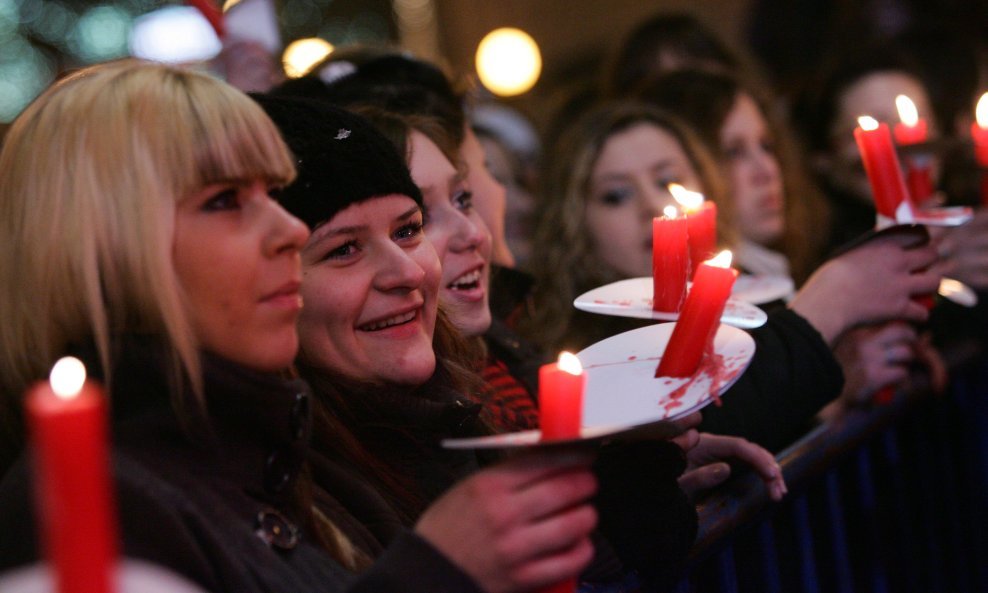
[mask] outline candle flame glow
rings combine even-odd
[[[984,129],[988,129],[988,91],[982,95],[977,104],[976,109],[976,119],[978,126]]]
[[[569,352],[564,351],[559,354],[558,361],[558,366],[560,370],[575,375],[580,375],[582,372],[582,364],[577,356]]]
[[[50,373],[49,381],[54,394],[62,399],[72,399],[79,394],[86,379],[86,368],[79,359],[72,357],[65,357],[57,360]]]
[[[706,265],[723,268],[729,268],[731,265],[733,256],[731,250],[724,250],[714,257],[704,262]]]
[[[663,212],[664,216],[670,219],[675,219],[678,215],[678,209],[674,206],[671,205],[664,207]]]
[[[688,190],[680,184],[676,183],[670,183],[667,188],[674,198],[687,212],[696,210],[700,208],[704,200],[703,194],[694,191]]]
[[[874,118],[867,115],[862,116],[858,117],[858,124],[863,130],[868,131],[876,130],[879,126],[878,121]]]
[[[919,121],[918,111],[913,101],[907,95],[898,95],[895,99],[897,109],[901,122],[908,127],[915,127]]]

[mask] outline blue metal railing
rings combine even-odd
[[[791,492],[781,504],[770,503],[760,480],[750,473],[738,476],[700,503],[700,531],[692,552],[689,570],[676,592],[798,592],[811,593],[988,592],[988,358],[980,357],[955,366],[949,393],[939,396],[920,386],[899,394],[891,404],[874,408],[845,410],[816,427],[778,456]]]

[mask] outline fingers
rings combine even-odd
[[[511,503],[517,520],[527,522],[535,522],[585,502],[597,493],[597,480],[592,472],[585,469],[569,470],[558,473],[516,491]]]
[[[700,435],[695,429],[691,429],[679,436],[669,440],[676,444],[688,454],[693,449],[696,447],[700,440]]]
[[[514,530],[507,536],[497,540],[494,552],[517,562],[566,552],[579,544],[582,539],[588,537],[597,526],[598,516],[596,511],[591,505],[587,504],[571,508],[550,518]]]
[[[673,421],[673,424],[679,428],[684,432],[699,425],[702,420],[702,416],[700,412],[694,412],[686,416]]]
[[[698,493],[716,486],[727,480],[731,473],[730,466],[725,462],[717,462],[687,471],[678,479],[678,483],[688,496],[693,497]]]
[[[484,473],[489,472],[502,480],[505,488],[513,490],[523,489],[529,485],[540,481],[556,473],[577,469],[589,469],[596,457],[596,453],[592,449],[575,446],[573,447],[559,447],[530,451],[512,457],[505,461],[487,469]]]
[[[558,583],[579,574],[592,560],[594,553],[594,548],[589,538],[583,538],[574,545],[546,556],[542,556],[514,567],[511,572],[511,581],[532,586],[528,590],[538,590]]]
[[[936,247],[929,244],[921,246],[902,250],[902,257],[905,269],[911,272],[922,270],[936,263],[939,257]]]

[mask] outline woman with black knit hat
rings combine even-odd
[[[546,519],[529,516],[523,520],[541,528],[553,523],[559,531],[554,535],[532,531],[530,545],[516,547],[517,559],[495,558],[482,529],[487,520],[484,501],[454,522],[429,504],[479,467],[474,453],[438,449],[439,439],[483,433],[477,406],[463,395],[470,390],[470,376],[458,360],[456,335],[438,309],[439,262],[431,243],[423,235],[422,193],[411,179],[401,157],[385,137],[359,117],[325,105],[298,100],[262,96],[256,98],[280,128],[296,158],[300,177],[281,194],[282,204],[309,224],[314,233],[302,251],[304,310],[299,319],[300,339],[299,370],[316,392],[316,454],[312,459],[317,509],[332,516],[340,511],[329,503],[340,503],[358,522],[348,525],[350,539],[363,546],[353,565],[359,569],[411,525],[428,536],[438,549],[489,590],[508,590],[553,582],[590,560],[583,538],[594,523],[594,512],[585,503],[594,490],[593,480],[584,484],[587,456],[540,457],[558,482],[575,486],[572,493],[548,502]],[[354,446],[346,449],[318,446],[341,423],[356,435]],[[341,477],[351,485],[343,497],[334,483]],[[539,547],[546,555],[536,564],[529,552]],[[327,501],[322,494],[332,490],[335,500]],[[500,571],[486,572],[499,561]]]

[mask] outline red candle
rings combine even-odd
[[[716,228],[717,207],[713,202],[705,200],[702,194],[688,190],[678,184],[669,184],[669,190],[682,208],[686,216],[690,262],[690,277],[692,278],[700,264],[713,256],[715,252],[717,239]]]
[[[988,206],[988,91],[979,98],[976,108],[976,121],[972,124],[971,133],[975,148],[976,162],[982,170],[981,177],[981,188],[980,192],[982,205]]]
[[[893,129],[893,134],[896,142],[900,147],[925,143],[928,139],[928,130],[927,123],[924,119],[919,117],[917,109],[912,100],[905,95],[898,95],[895,99],[900,121]],[[922,204],[934,191],[931,176],[931,169],[928,155],[911,155],[903,158],[906,169],[906,181],[910,196],[914,204]]]
[[[656,376],[681,377],[691,377],[696,371],[704,354],[711,345],[721,318],[725,305],[737,276],[737,271],[730,268],[731,255],[729,251],[725,251],[713,259],[703,263],[698,269],[685,303],[656,371]]]
[[[586,381],[586,375],[577,357],[569,352],[562,352],[556,363],[544,365],[539,369],[539,409],[542,440],[554,440],[578,438],[580,434],[583,400],[583,393]]]
[[[652,270],[653,274],[653,307],[654,311],[679,312],[686,295],[687,278],[689,269],[687,218],[677,217],[675,207],[668,206],[664,217],[653,218]]]
[[[214,30],[217,36],[222,39],[225,31],[222,11],[214,0],[187,0],[188,4],[192,5],[200,11],[207,20]]]
[[[927,122],[918,116],[918,111],[912,100],[907,95],[898,95],[895,100],[901,123],[896,124],[893,131],[896,143],[901,146],[920,144],[926,142],[928,138],[928,129]]]
[[[888,126],[867,116],[859,117],[859,126],[853,131],[872,189],[877,212],[879,216],[893,221],[897,220],[896,211],[904,201],[908,204],[908,193],[894,148]]]
[[[64,358],[53,367],[50,381],[37,383],[27,393],[25,403],[29,433],[34,452],[36,499],[43,543],[54,573],[59,593],[108,593],[115,590],[114,577],[117,553],[117,540],[110,479],[105,400],[101,387],[85,380],[85,369],[76,358]]]

